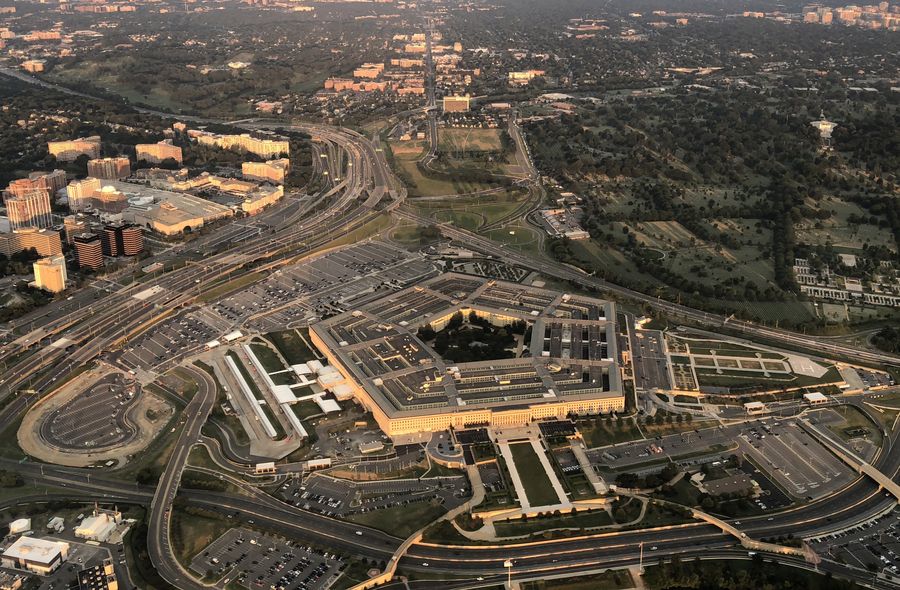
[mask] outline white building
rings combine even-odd
[[[69,543],[41,539],[25,536],[19,538],[3,552],[0,562],[6,568],[25,570],[40,575],[48,575],[60,567],[67,559],[69,547]]]
[[[92,516],[84,519],[75,529],[75,537],[101,542],[105,542],[116,528],[121,521],[121,513],[117,511],[103,511],[95,509]]]

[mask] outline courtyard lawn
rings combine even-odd
[[[509,445],[515,465],[525,491],[530,506],[545,506],[558,504],[560,501],[538,456],[530,443],[518,443]]]

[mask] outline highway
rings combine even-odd
[[[198,390],[183,411],[184,424],[175,444],[173,452],[159,481],[150,505],[149,517],[148,550],[151,561],[162,577],[171,584],[183,590],[197,590],[207,587],[198,582],[184,570],[175,557],[171,544],[171,510],[191,448],[199,439],[201,429],[213,408],[217,395],[217,388],[215,382],[204,370],[188,365],[185,370],[189,372],[198,385]]]
[[[665,313],[705,325],[741,332],[745,337],[779,342],[786,345],[813,351],[818,355],[845,358],[865,364],[900,366],[900,356],[831,342],[782,329],[773,328],[704,311],[671,302],[605,281],[574,267],[544,258],[530,257],[469,231],[446,222],[438,225],[444,235],[460,243],[509,263],[518,265],[550,277],[607,292],[623,298],[646,304]],[[425,225],[434,225],[433,221],[401,207],[393,212],[402,219]]]
[[[59,317],[35,319],[39,336],[0,348],[5,380],[0,397],[13,400],[0,411],[1,422],[10,425],[36,395],[49,391],[68,374],[176,312],[190,306],[204,290],[243,273],[253,264],[277,264],[328,241],[329,232],[346,233],[381,214],[376,208],[389,195],[391,208],[400,218],[428,225],[432,222],[400,207],[406,192],[392,174],[375,144],[355,131],[318,125],[295,125],[288,128],[319,137],[330,160],[339,145],[347,164],[331,163],[320,168],[347,176],[329,182],[313,202],[321,209],[296,209],[289,222],[276,222],[270,230],[217,252],[204,260],[104,295],[92,304]],[[634,563],[639,543],[657,547],[654,556],[723,551],[736,542],[708,524],[693,523],[681,526],[561,539],[536,545],[508,546],[501,548],[415,544],[400,563],[404,568],[470,575],[504,574],[503,561],[511,557],[522,571],[572,571]],[[152,561],[166,580],[180,588],[198,589],[207,587],[191,578],[175,560],[169,544],[169,514],[187,457],[215,400],[215,384],[202,372],[195,369],[200,388],[183,413],[184,422],[170,461],[155,490],[98,476],[82,470],[0,460],[0,464],[42,484],[65,488],[102,499],[151,505],[150,549]],[[355,555],[386,559],[402,542],[389,534],[297,509],[261,493],[239,496],[194,490],[180,490],[187,504],[225,513],[239,520],[254,520],[260,527]],[[746,335],[868,363],[899,364],[898,357],[842,345],[681,306],[613,284],[552,261],[525,256],[468,231],[442,223],[443,234],[470,247],[553,278],[570,281],[647,304],[666,312],[698,323],[740,331]],[[740,529],[755,538],[785,535],[808,536],[857,524],[897,504],[862,477],[838,494],[792,510],[743,519]],[[895,435],[874,464],[894,479],[900,471],[900,450]],[[134,295],[155,285],[160,291],[140,301]],[[858,579],[854,570],[829,563],[839,574]],[[59,347],[41,345],[42,339],[69,339]],[[40,393],[12,398],[22,389],[32,389]],[[246,124],[247,128],[265,128],[266,122]],[[202,249],[203,242],[188,247]]]

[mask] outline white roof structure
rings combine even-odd
[[[323,412],[327,414],[341,411],[341,407],[336,401],[331,399],[327,399],[322,396],[316,396],[314,399],[316,403]]]
[[[348,383],[342,383],[333,387],[332,391],[337,400],[342,401],[350,400],[353,396],[354,391],[352,386]]]
[[[21,518],[13,521],[9,524],[10,534],[19,534],[26,531],[31,530],[31,519],[27,518]]]
[[[318,382],[323,388],[330,389],[346,381],[343,376],[336,371],[332,373],[328,373],[320,374],[318,378]]]
[[[80,525],[76,527],[75,532],[76,537],[100,541],[105,541],[116,528],[116,522],[114,517],[105,512],[104,512],[85,518]]]
[[[300,363],[302,364],[291,365],[291,369],[298,375],[310,375],[315,372],[308,366],[308,363]]]
[[[293,391],[289,385],[274,385],[272,388],[272,392],[279,404],[292,403],[296,402],[297,398]]]
[[[64,558],[68,553],[69,543],[53,541],[25,536],[18,539],[3,552],[3,557],[6,558],[25,561],[38,564],[47,565],[51,564],[60,557]]]
[[[314,372],[317,372],[322,369],[324,365],[319,361],[317,360],[311,360],[306,363],[309,368]]]
[[[804,400],[810,403],[823,403],[827,401],[827,397],[820,392],[810,392],[803,395]]]

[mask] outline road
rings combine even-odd
[[[376,145],[356,132],[317,125],[292,126],[340,146],[349,164],[346,176],[328,189],[325,208],[294,223],[276,224],[270,232],[248,239],[197,264],[106,294],[88,309],[48,320],[36,318],[34,330],[44,330],[39,338],[5,346],[0,352],[6,378],[0,398],[10,398],[26,386],[41,393],[50,391],[56,381],[169,314],[188,307],[205,288],[243,272],[250,262],[274,263],[321,242],[324,233],[349,231],[378,214],[374,208],[386,194],[392,198],[389,208],[402,218],[426,224],[432,223],[398,207],[406,193],[392,176]],[[734,545],[734,540],[707,524],[692,523],[682,526],[553,540],[538,545],[497,548],[415,544],[401,563],[411,569],[449,572],[471,576],[504,572],[502,561],[512,557],[521,571],[579,572],[586,568],[634,563],[639,543],[656,546],[655,556],[721,551]],[[184,413],[185,419],[172,459],[155,490],[90,475],[89,471],[0,461],[39,482],[113,500],[151,504],[151,552],[155,564],[165,579],[181,588],[204,588],[202,584],[188,580],[183,569],[175,563],[168,541],[168,516],[186,458],[216,395],[204,378],[202,386]],[[703,324],[734,329],[750,336],[870,363],[898,364],[899,357],[860,349],[716,315],[661,300],[596,278],[550,260],[528,258],[465,230],[443,224],[444,234],[493,256],[555,278],[573,282],[651,305],[659,310]],[[401,542],[388,534],[297,509],[272,498],[183,490],[187,504],[223,512],[240,519],[252,519],[265,528],[359,555],[385,559]],[[740,529],[755,538],[786,535],[809,536],[856,524],[897,505],[868,480],[861,478],[837,494],[797,509],[742,520]],[[895,434],[875,465],[895,479],[900,469],[900,453]],[[24,410],[28,397],[21,395],[0,412],[0,420],[11,421]],[[151,286],[160,286],[160,293],[140,302],[132,295]],[[44,346],[38,343],[48,337],[69,339],[72,345]],[[856,577],[853,569],[828,564],[842,575]],[[247,128],[266,127],[266,122],[249,122]],[[141,109],[167,118],[172,115]]]
[[[148,550],[151,561],[162,577],[171,584],[183,590],[198,590],[208,587],[197,581],[185,571],[175,557],[171,544],[171,510],[191,449],[200,437],[200,432],[214,406],[218,392],[215,382],[204,370],[188,365],[185,370],[189,372],[198,385],[198,389],[182,414],[184,421],[181,432],[177,439],[171,456],[160,478],[155,492],[150,504],[148,543]]]

